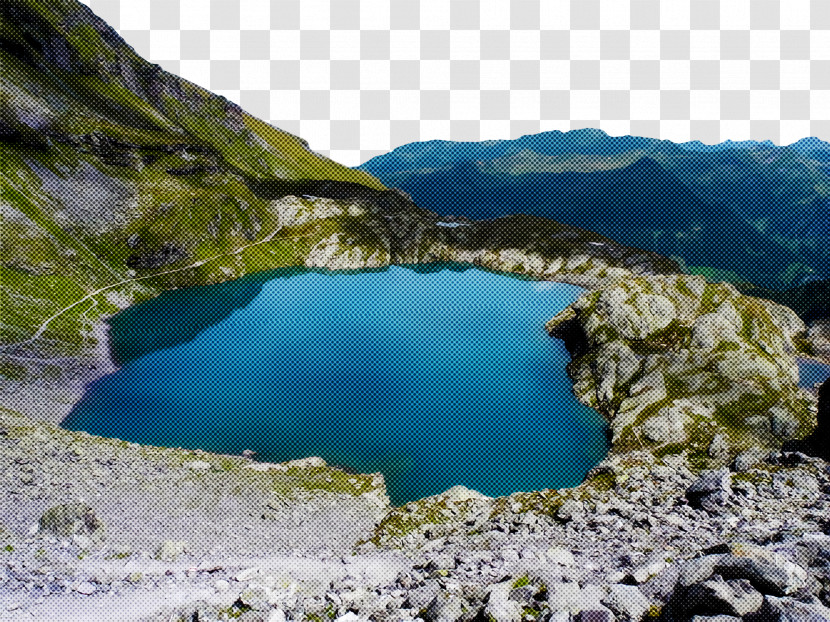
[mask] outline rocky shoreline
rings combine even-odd
[[[613,283],[623,277],[672,271],[678,268],[671,260],[623,246],[596,234],[543,219],[518,216],[479,222],[462,221],[463,227],[448,230],[436,224],[440,218],[411,204],[407,198],[393,191],[377,192],[363,189],[360,196],[343,199],[284,197],[269,203],[279,238],[291,241],[296,258],[282,266],[276,259],[271,267],[304,266],[308,268],[343,271],[381,268],[391,265],[426,266],[449,262],[464,263],[495,271],[537,279],[563,282],[591,289]],[[87,384],[119,369],[109,346],[107,318],[137,302],[132,295],[111,299],[112,311],[99,314],[86,328],[82,337],[86,345],[56,357],[51,351],[55,344],[30,343],[19,347],[0,343],[0,364],[12,364],[25,370],[19,378],[5,378],[0,384],[0,403],[29,416],[59,424],[81,397]],[[167,280],[177,275],[153,277],[153,270],[142,276],[153,281],[154,288],[143,287],[140,300],[156,296],[167,289],[197,285],[216,284],[251,274],[230,255],[208,263],[213,269],[206,277],[202,262],[190,271],[194,281]],[[535,237],[528,238],[527,230],[535,230]],[[136,291],[131,284],[122,291]]]
[[[565,622],[644,620],[712,622],[830,620],[830,464],[800,453],[749,449],[723,468],[694,472],[682,454],[657,458],[648,450],[608,456],[578,488],[515,494],[494,500],[459,487],[438,496],[390,509],[379,476],[346,474],[314,460],[270,467],[241,458],[170,449],[157,449],[69,432],[4,413],[0,415],[0,468],[5,473],[0,558],[0,620],[118,620],[373,621],[438,621]]]

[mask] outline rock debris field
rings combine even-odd
[[[830,620],[830,465],[798,452],[744,451],[727,467],[693,473],[682,454],[659,457],[644,451],[608,457],[579,488],[523,493],[493,500],[461,487],[397,508],[389,507],[381,476],[348,474],[313,458],[280,465],[178,449],[153,448],[67,431],[11,413],[0,413],[0,458],[4,503],[0,504],[0,620],[304,621],[553,622],[676,620],[701,622]]]

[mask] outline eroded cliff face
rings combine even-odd
[[[674,275],[630,278],[586,294],[547,324],[548,332],[565,339],[574,357],[568,368],[579,400],[603,413],[608,420],[615,452],[645,447],[659,455],[682,452],[699,465],[726,464],[740,452],[754,446],[779,449],[784,440],[806,437],[815,425],[815,406],[810,397],[798,388],[797,353],[806,347],[805,323],[790,309],[769,301],[744,296],[728,283],[713,284],[698,276]]]

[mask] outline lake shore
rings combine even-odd
[[[69,432],[0,412],[0,465],[10,476],[2,480],[5,531],[0,532],[0,619],[84,621],[245,620],[249,621],[308,620],[470,620],[481,614],[518,622],[528,608],[551,621],[580,615],[612,622],[643,618],[688,621],[697,604],[689,595],[717,588],[717,568],[727,568],[754,609],[766,615],[828,616],[830,575],[822,561],[830,551],[830,464],[795,453],[743,454],[727,469],[694,475],[681,455],[657,459],[646,451],[606,459],[587,483],[573,489],[522,493],[494,500],[459,487],[432,499],[391,509],[378,476],[342,474],[315,461],[267,468],[242,458],[170,449],[157,449]],[[40,514],[69,501],[89,507],[83,520],[39,522]],[[745,610],[747,603],[724,596],[707,604],[724,613]],[[282,494],[267,493],[263,486],[281,488]]]

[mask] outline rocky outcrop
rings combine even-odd
[[[629,275],[670,273],[679,269],[674,262],[658,255],[629,248],[594,233],[541,218],[519,215],[484,221],[458,220],[449,228],[434,213],[418,208],[400,193],[389,198],[382,193],[366,192],[362,198],[349,201],[289,196],[273,203],[281,228],[301,227],[322,222],[336,223],[345,230],[318,240],[306,251],[305,266],[338,269],[374,268],[392,264],[422,264],[452,262],[473,264],[491,270],[522,275],[531,278],[561,281],[595,289]]]
[[[830,362],[830,318],[818,318],[810,322],[808,333],[808,337],[809,343],[812,347],[812,354],[822,360]]]
[[[769,299],[792,308],[805,322],[808,328],[807,338],[802,344],[804,354],[826,361],[830,363],[830,280],[825,279],[809,282],[800,286],[784,290],[770,290],[759,288],[751,288],[743,290],[747,294]]]
[[[728,283],[713,284],[698,276],[676,275],[631,278],[584,295],[547,324],[550,335],[563,337],[573,356],[568,368],[578,399],[603,413],[608,420],[613,444],[617,449],[647,447],[656,452],[684,452],[704,464],[723,465],[749,446],[780,448],[784,440],[807,437],[815,425],[815,409],[809,397],[797,387],[796,342],[805,335],[805,325],[791,309],[768,301],[744,296]]]

